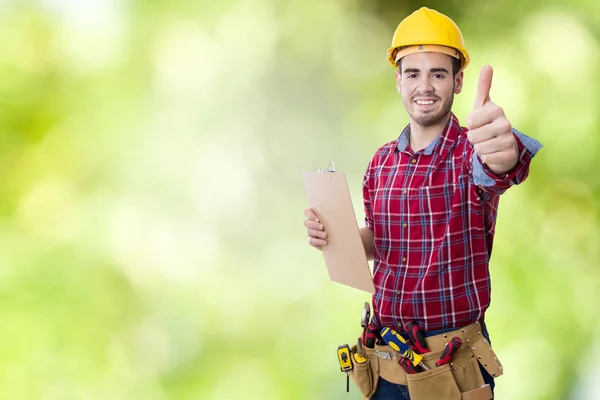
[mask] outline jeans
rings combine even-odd
[[[407,386],[395,384],[387,381],[380,377],[377,386],[377,390],[370,399],[373,400],[410,400],[410,398]],[[479,366],[485,383],[490,385],[493,394],[495,384],[494,379],[480,364]],[[424,333],[425,336],[432,336],[451,331],[456,329],[449,329],[447,330],[433,331]],[[487,329],[484,323],[482,326],[482,332],[485,338],[491,343]]]

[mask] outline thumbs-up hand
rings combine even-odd
[[[512,132],[512,127],[505,115],[503,109],[491,101],[490,94],[493,72],[491,66],[483,66],[479,78],[476,98],[473,110],[467,117],[468,139],[483,162],[494,172],[499,175],[503,174],[514,168],[518,160],[518,149],[516,140]]]

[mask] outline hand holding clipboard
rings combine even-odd
[[[334,170],[333,161],[328,170],[303,173],[302,176],[310,207],[324,228],[326,234],[327,244],[322,249],[330,280],[374,294],[375,289],[366,255],[361,238],[345,175]],[[316,244],[325,238],[309,239]]]

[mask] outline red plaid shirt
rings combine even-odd
[[[511,186],[525,180],[528,174],[530,161],[541,147],[540,143],[514,130],[520,153],[517,167],[500,177],[483,165],[467,138],[466,131],[453,114],[444,132],[425,149],[414,153],[409,146],[409,126],[406,127],[398,139],[384,145],[375,154],[368,166],[363,183],[363,193],[367,227],[373,231],[375,244],[374,277],[376,292],[373,296],[374,322],[403,332],[409,320],[414,320],[425,331],[463,327],[482,318],[490,303],[490,279],[488,264],[491,254],[499,196]]]

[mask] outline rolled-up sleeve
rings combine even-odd
[[[530,163],[532,159],[543,146],[540,142],[528,136],[513,128],[512,130],[518,144],[519,157],[516,166],[510,171],[501,175],[496,174],[485,164],[481,160],[478,154],[472,148],[472,171],[474,184],[479,187],[482,192],[494,195],[499,195],[503,193],[512,186],[522,183],[528,177]]]

